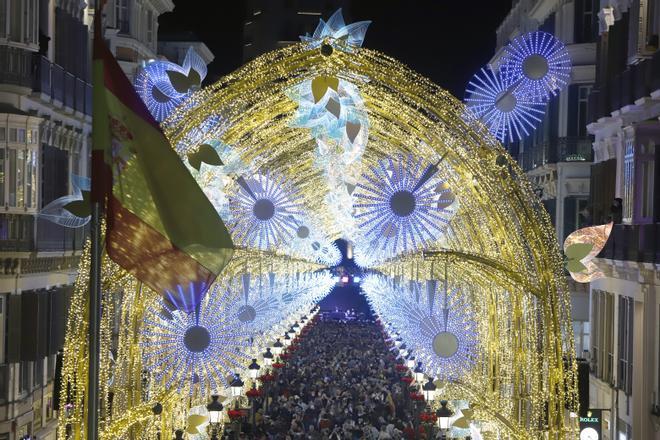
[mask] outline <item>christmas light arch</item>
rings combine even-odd
[[[173,145],[177,145],[183,160],[209,138],[188,146],[184,141],[190,133],[198,133],[200,124],[208,124],[209,115],[222,115],[222,129],[209,127],[208,133],[222,133],[220,138],[241,160],[245,177],[270,172],[282,176],[299,190],[301,211],[312,214],[329,239],[345,236],[335,221],[337,209],[353,209],[348,206],[329,207],[325,195],[337,188],[328,184],[328,171],[315,165],[320,146],[308,130],[292,125],[298,104],[287,96],[287,91],[303,82],[322,76],[349,81],[359,90],[369,122],[368,142],[361,156],[352,161],[332,183],[351,195],[361,174],[384,159],[410,156],[434,165],[458,204],[447,230],[422,248],[415,248],[387,260],[376,261],[370,269],[403,283],[442,279],[443,258],[451,254],[450,279],[465,286],[460,293],[472,307],[480,344],[469,376],[439,384],[456,399],[467,398],[475,408],[475,417],[482,417],[492,423],[504,439],[574,438],[575,429],[565,409],[577,409],[575,367],[564,363],[564,357],[574,358],[569,317],[569,301],[561,258],[550,221],[521,171],[480,122],[465,117],[465,107],[449,94],[396,61],[380,53],[366,49],[340,50],[326,43],[314,48],[299,44],[263,55],[210,87],[194,93],[163,125]],[[102,409],[102,439],[127,438],[127,431],[151,433],[168,431],[189,406],[207,402],[209,395],[195,391],[189,399],[178,398],[175,391],[152,385],[140,400],[130,396],[129,389],[141,389],[142,370],[139,361],[139,345],[128,342],[113,367],[103,370],[102,379],[111,375],[124,378],[101,391],[106,400],[111,391],[120,404]],[[248,248],[240,249],[218,282],[249,272],[262,276],[272,272],[288,278],[284,288],[289,289],[305,275],[323,267],[314,261],[296,260],[275,250]],[[62,433],[69,424],[78,433],[82,433],[84,382],[75,378],[85,377],[86,322],[69,319],[63,380],[71,384],[69,396],[75,408],[72,415],[59,420]],[[104,304],[115,304],[121,317],[139,328],[146,309],[159,297],[107,262],[105,284],[109,293]],[[319,298],[307,289],[298,295],[309,295],[309,302],[296,296],[295,309],[282,318],[278,328],[288,328]],[[84,310],[85,275],[79,278],[73,309]],[[168,417],[154,417],[152,406],[161,402]],[[138,338],[128,327],[121,336],[125,342]],[[109,344],[111,322],[104,322],[105,345]],[[236,179],[227,182],[228,190],[237,191],[240,186]],[[340,145],[330,145],[327,151],[343,152]],[[259,346],[245,353],[258,356]]]

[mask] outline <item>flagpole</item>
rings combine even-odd
[[[88,338],[88,348],[89,352],[88,367],[87,401],[87,440],[98,440],[99,391],[100,335],[101,301],[101,205],[98,200],[92,200],[91,232],[91,252],[89,301]],[[102,29],[96,29],[101,26],[100,12],[101,0],[95,0],[95,16],[94,25],[95,38]],[[92,179],[102,177],[92,175]]]

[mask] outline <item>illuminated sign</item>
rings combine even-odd
[[[579,417],[580,433],[579,440],[600,440],[602,431],[601,426],[602,425],[601,410],[597,409],[591,409],[587,411],[586,417]]]

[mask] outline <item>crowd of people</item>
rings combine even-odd
[[[296,350],[291,352],[285,366],[277,372],[276,379],[269,387],[270,402],[267,413],[261,398],[256,405],[256,439],[401,439],[410,437],[413,432],[413,406],[404,393],[408,393],[407,384],[401,381],[401,373],[397,372],[395,358],[388,346],[378,324],[370,317],[358,320],[339,320],[327,317],[310,324],[311,328],[301,337]],[[252,429],[246,420],[244,431]]]

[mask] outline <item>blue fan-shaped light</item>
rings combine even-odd
[[[241,183],[239,191],[228,199],[232,218],[231,230],[235,243],[262,249],[270,249],[293,236],[297,227],[296,217],[302,215],[298,201],[301,197],[296,189],[281,176],[268,175],[257,175],[250,179],[238,181]]]
[[[196,88],[200,86],[207,73],[207,68],[205,62],[193,49],[189,48],[182,66],[166,60],[156,60],[148,62],[137,73],[134,80],[134,86],[140,98],[144,101],[153,117],[159,122],[165,120],[192,92]],[[171,75],[177,75],[181,78],[187,78],[181,83],[190,85],[184,90],[177,90],[171,79]]]
[[[175,386],[180,391],[187,387],[192,396],[195,384],[199,384],[201,394],[207,389],[216,391],[228,385],[226,378],[235,371],[243,369],[248,356],[243,353],[248,344],[249,334],[243,330],[240,322],[227,312],[234,299],[227,290],[220,294],[208,295],[194,312],[188,313],[176,309],[167,301],[163,299],[158,302],[158,307],[149,307],[145,315],[142,333],[143,367],[153,374],[155,379],[167,389]]]
[[[275,287],[275,275],[271,274],[269,281],[265,283],[262,276],[251,282],[249,274],[244,274],[240,281],[236,280],[231,287],[242,291],[242,295],[236,296],[230,307],[229,314],[242,324],[251,335],[265,333],[282,318],[281,309],[277,294]]]
[[[547,101],[551,96],[555,96],[570,81],[571,61],[568,51],[562,42],[547,32],[538,31],[524,34],[514,39],[510,44],[505,47],[505,53],[500,65],[500,70],[507,84],[514,84],[520,95],[531,101]]]
[[[494,136],[502,142],[507,141],[516,141],[527,135],[540,123],[545,111],[545,105],[526,96],[517,89],[515,85],[510,83],[499,73],[494,72],[490,67],[486,67],[472,77],[467,87],[465,102],[470,111],[486,125]]]
[[[438,176],[438,169],[433,165],[423,166],[423,161],[408,157],[399,156],[396,162],[390,158],[381,160],[377,166],[371,167],[370,172],[362,175],[362,181],[357,183],[354,195],[356,212],[355,216],[362,234],[372,248],[388,255],[420,249],[437,240],[448,224],[452,212],[445,202],[444,197],[449,191]]]
[[[457,288],[436,295],[436,280],[427,281],[425,286],[415,281],[403,283],[378,275],[369,274],[363,281],[362,288],[369,302],[380,317],[391,326],[395,328],[405,344],[422,363],[427,376],[449,381],[456,381],[469,372],[476,361],[478,340],[476,324],[472,316],[469,302],[464,299]]]

